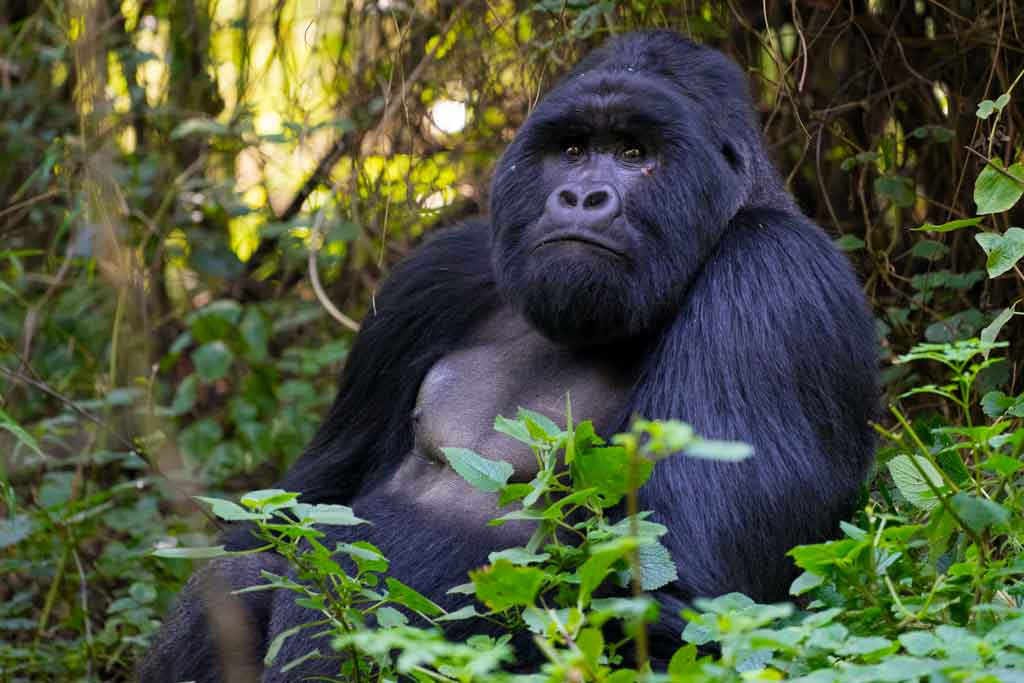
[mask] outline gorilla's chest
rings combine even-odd
[[[515,417],[518,408],[523,407],[544,414],[560,425],[566,424],[566,396],[570,397],[574,420],[593,420],[598,433],[608,433],[630,385],[631,374],[619,359],[589,355],[559,347],[534,331],[516,315],[506,313],[487,323],[475,336],[471,344],[443,358],[431,368],[420,387],[414,418],[417,450],[424,456],[437,460],[443,447],[469,448],[486,457],[507,460],[516,467],[515,479],[529,480],[535,473],[534,458],[526,447],[493,429],[495,416]]]
[[[443,503],[448,506],[477,505],[476,496],[447,465],[440,449],[447,447],[469,448],[488,458],[505,460],[515,466],[514,480],[529,481],[537,471],[535,459],[527,446],[493,430],[496,415],[514,417],[519,406],[541,413],[563,426],[566,422],[566,396],[570,397],[574,421],[592,420],[598,433],[607,436],[615,426],[635,374],[622,355],[597,355],[574,351],[554,344],[528,326],[518,315],[505,311],[493,317],[472,334],[466,345],[442,358],[429,371],[421,384],[413,417],[415,432],[415,452],[405,459],[391,484],[420,503]]]

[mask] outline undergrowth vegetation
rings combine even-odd
[[[1024,341],[1018,318],[1024,275],[1024,143],[1021,138],[1024,15],[1013,0],[966,2],[621,2],[355,3],[55,0],[44,4],[15,0],[0,9],[0,681],[131,681],[135,665],[197,561],[222,554],[215,542],[223,521],[246,521],[295,568],[297,578],[270,576],[253,590],[290,591],[310,609],[310,624],[288,638],[314,634],[319,656],[338,656],[341,681],[901,681],[1024,681],[1024,400],[1020,377]],[[884,386],[877,457],[858,511],[829,542],[791,549],[800,574],[787,605],[757,605],[740,594],[695,601],[670,661],[647,662],[646,632],[660,610],[650,595],[675,575],[658,539],[664,530],[630,502],[661,457],[757,458],[739,445],[704,442],[681,423],[643,423],[603,444],[586,423],[557,425],[526,411],[495,426],[533,449],[542,468],[532,483],[508,483],[508,469],[468,451],[448,451],[450,465],[472,484],[508,502],[509,515],[536,521],[539,529],[526,547],[505,549],[454,589],[466,597],[463,609],[447,612],[387,574],[388,559],[368,543],[321,546],[318,525],[361,523],[347,508],[309,505],[269,486],[310,439],[326,410],[355,325],[391,266],[435,226],[484,209],[490,167],[540,93],[581,54],[613,32],[648,26],[670,26],[731,53],[750,75],[771,149],[801,206],[848,251],[876,313]],[[500,633],[453,643],[441,634],[445,623],[482,616]],[[515,670],[513,645],[531,641],[548,662],[538,671]]]

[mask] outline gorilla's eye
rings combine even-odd
[[[624,161],[632,163],[637,163],[643,160],[645,156],[645,151],[643,147],[638,145],[633,145],[624,149],[621,154],[621,157]]]
[[[582,146],[575,144],[570,144],[565,148],[564,153],[565,157],[570,161],[576,161],[582,158],[584,152]]]

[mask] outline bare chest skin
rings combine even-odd
[[[487,458],[504,460],[514,466],[513,481],[530,481],[539,469],[528,447],[492,429],[496,415],[514,417],[520,406],[544,414],[560,425],[566,424],[566,394],[570,395],[574,420],[592,420],[598,433],[607,436],[633,382],[634,370],[623,360],[624,354],[592,354],[559,347],[532,329],[520,316],[507,310],[499,312],[475,331],[467,345],[443,358],[431,368],[420,387],[414,415],[415,447],[386,486],[391,494],[427,513],[436,513],[461,522],[481,523],[497,515],[496,496],[473,489],[449,467],[440,449],[447,447],[468,448]]]

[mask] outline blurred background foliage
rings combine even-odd
[[[200,491],[235,492],[267,485],[295,458],[321,421],[355,327],[392,265],[435,228],[486,210],[490,168],[538,99],[576,59],[611,35],[639,27],[672,27],[731,54],[748,72],[770,150],[801,205],[850,254],[876,312],[887,388],[894,395],[929,378],[887,362],[919,341],[946,342],[971,337],[1017,300],[1024,275],[1014,266],[997,278],[986,278],[986,255],[973,238],[978,229],[1003,233],[1022,218],[1021,209],[987,214],[968,231],[914,231],[921,226],[975,218],[974,180],[990,158],[1007,167],[1021,159],[1022,109],[1006,102],[979,118],[979,104],[1007,93],[1024,68],[1024,7],[1011,0],[820,0],[699,2],[656,0],[467,0],[7,0],[0,5],[0,487],[0,678],[124,680],[190,566],[149,558],[151,546],[204,526],[189,496]],[[1011,343],[1009,362],[993,366],[988,385],[1016,395],[1022,345]],[[1016,342],[1022,330],[1011,321],[1002,337]],[[939,409],[922,398],[917,410]]]

